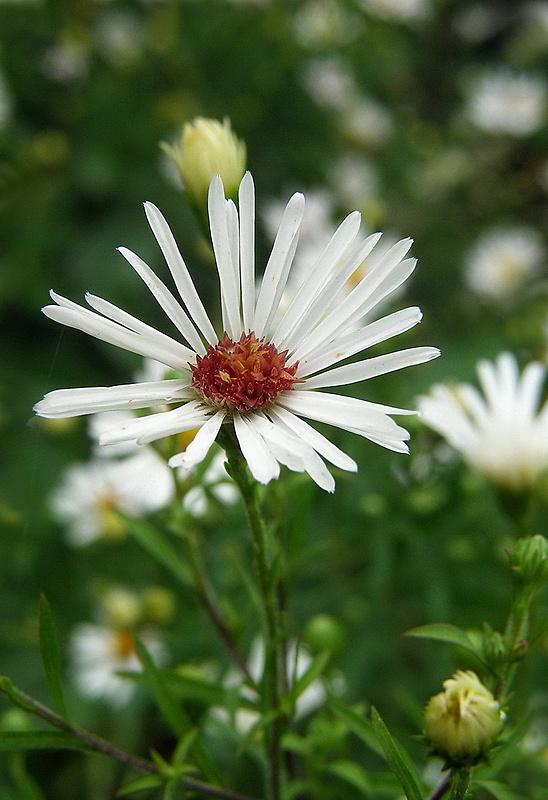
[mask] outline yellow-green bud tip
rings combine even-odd
[[[425,735],[435,752],[452,765],[462,766],[476,763],[484,756],[500,730],[503,718],[499,703],[494,698],[492,694],[481,682],[475,673],[469,670],[456,672],[451,679],[444,681],[444,691],[432,697],[425,708]]]
[[[179,143],[174,146],[163,143],[162,148],[176,165],[190,200],[200,207],[206,202],[210,182],[215,174],[219,174],[222,178],[227,197],[236,196],[237,190],[246,168],[246,147],[244,142],[238,139],[231,128],[230,120],[226,118],[222,123],[216,120],[198,117],[184,125]]]

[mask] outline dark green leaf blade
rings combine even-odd
[[[376,709],[372,708],[371,712],[372,722],[375,732],[382,747],[386,758],[397,778],[408,800],[423,800],[423,793],[420,787],[420,780],[414,766],[407,753],[391,735]]]
[[[61,677],[61,662],[57,638],[50,606],[46,597],[42,593],[39,604],[39,637],[41,657],[45,677],[54,706],[58,714],[66,720],[67,716],[63,693]]]
[[[482,653],[476,645],[464,631],[455,625],[443,623],[435,623],[414,628],[406,632],[405,636],[430,639],[456,645],[461,647],[473,653],[479,660],[484,661]]]
[[[33,730],[29,731],[4,731],[0,732],[0,752],[35,750],[38,749],[66,749],[82,751],[88,751],[86,745],[70,736],[70,735],[60,731],[52,731]]]

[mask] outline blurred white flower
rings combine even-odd
[[[350,103],[341,111],[340,120],[340,126],[343,133],[353,144],[368,147],[378,147],[385,143],[392,134],[394,126],[392,117],[389,110],[381,103],[373,98],[363,96],[355,97],[354,102]]]
[[[76,39],[68,39],[48,48],[45,52],[42,61],[42,71],[47,78],[62,84],[70,84],[77,81],[85,76],[88,70],[88,52],[83,43]]]
[[[0,131],[6,126],[10,119],[12,111],[12,97],[5,79],[2,72],[0,72]]]
[[[359,31],[359,26],[355,17],[349,14],[345,7],[337,0],[313,0],[315,1],[297,4],[294,20],[294,34],[297,41],[305,47],[313,48],[340,44],[350,41],[355,38]]]
[[[548,401],[541,407],[542,389],[547,367],[539,362],[530,362],[520,375],[516,360],[511,353],[501,353],[494,364],[482,359],[477,367],[481,392],[469,383],[450,386],[439,384],[432,387],[429,394],[419,398],[418,407],[426,424],[444,437],[461,455],[464,460],[495,486],[514,491],[523,491],[533,486],[548,468]]]
[[[478,295],[496,299],[502,299],[514,296],[516,291],[539,272],[544,255],[544,249],[541,235],[535,228],[525,226],[510,228],[497,228],[487,231],[479,237],[469,254],[465,266],[465,278],[468,285]]]
[[[365,10],[373,15],[388,20],[393,20],[407,22],[412,22],[426,18],[432,13],[432,6],[430,0],[361,0],[361,3]]]
[[[321,706],[326,698],[326,690],[323,680],[317,678],[302,693],[296,701],[294,712],[296,720],[305,716]],[[289,644],[287,656],[287,669],[288,683],[290,687],[304,675],[312,663],[312,659],[305,647],[293,641]],[[248,662],[249,673],[257,685],[261,681],[264,668],[264,644],[261,638],[257,638],[253,641],[250,651]],[[251,708],[241,707],[234,712],[234,727],[238,733],[245,735],[260,718],[260,713]],[[259,702],[259,697],[255,691],[243,684],[241,674],[233,670],[229,674],[224,682],[226,688],[238,690],[242,699],[254,704]],[[223,708],[213,708],[215,718],[224,722],[229,720],[227,710]]]
[[[545,122],[547,94],[545,81],[541,77],[525,74],[514,74],[509,70],[502,67],[486,71],[472,87],[467,102],[467,113],[472,122],[479,128],[490,133],[527,136],[537,131]]]
[[[54,516],[65,525],[68,542],[75,546],[83,546],[100,537],[118,538],[127,534],[126,525],[119,512],[138,518],[163,508],[172,501],[174,494],[173,474],[164,461],[152,449],[148,448],[121,460],[94,459],[86,464],[79,464],[69,467],[51,499],[51,505]]]
[[[141,665],[135,651],[133,634],[130,630],[120,629],[85,623],[77,626],[73,632],[70,647],[72,676],[77,689],[82,695],[94,699],[102,699],[116,707],[121,707],[129,701],[136,688],[133,680],[118,675],[119,672],[141,672]],[[139,631],[139,637],[156,663],[162,663],[166,656],[165,648],[152,630]]]
[[[183,506],[190,515],[197,518],[204,516],[208,510],[210,502],[210,497],[225,505],[232,505],[236,503],[239,495],[234,483],[226,471],[224,464],[226,459],[223,451],[217,453],[202,477],[199,484],[191,488],[185,495],[183,501]],[[186,475],[187,471],[179,469],[179,474]]]
[[[336,195],[340,198],[345,206],[361,208],[378,198],[379,190],[379,175],[374,163],[365,159],[349,155],[345,155],[335,162],[330,175],[330,182]]]
[[[316,103],[323,106],[334,108],[346,107],[354,98],[356,90],[353,77],[343,61],[337,58],[314,59],[305,64],[302,80],[304,86]]]
[[[504,29],[512,19],[513,10],[509,7],[505,9],[497,5],[487,2],[463,6],[457,10],[453,18],[453,27],[457,34],[466,42],[472,45],[477,45],[495,35]]]
[[[97,50],[109,63],[120,66],[128,64],[137,60],[143,50],[143,40],[144,34],[142,24],[137,16],[126,11],[119,11],[109,10],[97,18],[94,30],[94,34]]]

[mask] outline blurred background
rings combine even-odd
[[[265,261],[281,206],[295,189],[305,191],[309,205],[302,246],[314,249],[353,208],[361,210],[365,231],[384,230],[387,242],[411,235],[418,268],[394,306],[420,304],[425,319],[400,346],[435,345],[444,353],[437,361],[368,383],[366,397],[405,407],[437,380],[473,380],[476,361],[511,349],[521,363],[547,357],[546,227],[548,219],[548,2],[473,0],[0,0],[0,672],[14,676],[23,689],[47,699],[37,649],[37,603],[41,591],[50,598],[63,648],[69,648],[75,625],[95,620],[107,589],[120,586],[140,597],[153,586],[170,590],[158,622],[170,664],[225,665],[190,589],[186,593],[130,539],[100,541],[76,550],[52,510],[51,498],[69,465],[89,459],[91,446],[85,419],[48,423],[33,418],[32,405],[52,388],[129,382],[140,365],[136,357],[55,324],[39,314],[51,288],[78,302],[90,290],[166,331],[162,314],[115,248],[127,245],[165,276],[165,265],[143,217],[142,201],[153,200],[166,215],[203,297],[214,304],[218,287],[202,234],[174,171],[158,144],[178,140],[182,124],[198,116],[229,120],[247,146],[248,166],[256,179],[259,215],[259,264]],[[288,501],[288,552],[294,555],[290,604],[298,637],[317,614],[326,615],[337,633],[337,662],[349,701],[374,702],[402,738],[420,731],[420,708],[455,666],[469,666],[464,656],[441,646],[402,639],[401,634],[412,626],[440,620],[477,628],[485,618],[495,627],[504,620],[510,591],[505,546],[510,525],[488,488],[414,421],[409,459],[341,434],[336,439],[361,464],[358,476],[339,476],[336,495],[328,498],[297,476]],[[237,562],[250,557],[240,511],[212,505],[200,523],[206,560],[226,603],[226,612],[248,648],[252,639]],[[120,774],[100,759],[55,753],[29,757],[29,774],[40,777],[41,797],[108,798]],[[80,694],[66,657],[75,717],[137,750],[150,735],[161,751],[163,731],[150,720],[146,698],[138,694],[117,718],[107,702]],[[1,797],[28,797],[12,761],[0,772]],[[545,659],[522,680],[537,686]],[[535,696],[548,724],[546,685]]]

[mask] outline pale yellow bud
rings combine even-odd
[[[132,628],[138,621],[141,615],[141,602],[135,593],[120,587],[109,589],[101,599],[101,604],[106,623],[110,627],[118,629],[123,629]]]
[[[456,671],[451,679],[444,681],[444,691],[431,698],[425,709],[425,734],[435,752],[453,764],[459,765],[472,764],[481,759],[500,730],[503,718],[499,703],[494,698],[492,694],[480,681],[475,672],[469,671]]]
[[[179,144],[174,147],[163,143],[162,148],[177,166],[185,188],[195,205],[202,206],[206,201],[210,182],[215,174],[219,174],[223,181],[227,197],[235,197],[246,167],[246,150],[245,143],[237,138],[231,128],[230,122],[227,117],[222,123],[216,120],[199,117],[184,125]]]

